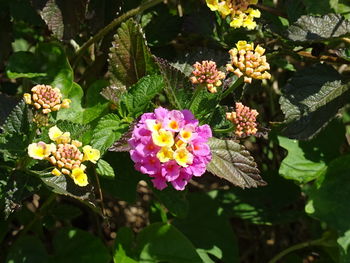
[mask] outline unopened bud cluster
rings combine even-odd
[[[235,106],[236,106],[236,110],[235,111],[226,113],[226,118],[232,122],[235,126],[235,134],[239,137],[254,135],[257,133],[257,124],[256,117],[258,116],[258,112],[255,110],[243,105],[243,104],[238,102]]]
[[[227,64],[226,69],[231,72],[232,72],[238,77],[244,76],[244,82],[251,83],[252,79],[260,79],[258,80],[266,79],[270,79],[271,77],[270,73],[266,71],[270,69],[269,63],[267,63],[265,54],[265,49],[258,45],[254,48],[254,43],[248,43],[245,41],[238,41],[235,48],[234,48],[229,51],[231,59],[231,64]]]
[[[31,90],[32,94],[28,93],[24,93],[24,99],[26,103],[34,106],[38,110],[40,110],[43,114],[47,114],[53,111],[57,111],[61,108],[68,108],[71,101],[68,99],[62,99],[62,94],[58,88],[53,88],[48,85],[35,85]]]
[[[71,140],[69,132],[63,132],[55,126],[49,129],[49,137],[54,143],[47,144],[44,142],[33,143],[28,146],[28,155],[34,159],[47,160],[55,167],[52,171],[52,174],[58,176],[62,174],[69,175],[74,181],[74,183],[80,186],[86,186],[88,183],[88,179],[86,173],[85,174],[86,166],[82,163],[85,161],[90,161],[94,163],[100,158],[100,152],[88,145],[83,146],[82,151],[78,148],[82,147],[82,143],[76,140]]]
[[[217,66],[215,62],[213,61],[208,61],[206,60],[201,62],[202,63],[197,62],[193,65],[194,69],[192,73],[192,77],[190,79],[193,84],[201,84],[205,85],[208,89],[208,91],[212,93],[216,93],[217,91],[217,87],[221,86],[222,85],[222,81],[221,80],[225,78],[225,73],[221,71],[217,70]]]
[[[229,15],[231,19],[230,26],[236,28],[244,27],[250,30],[255,29],[256,25],[257,25],[253,18],[258,18],[262,15],[259,10],[248,7],[253,4],[257,4],[258,0],[206,0],[207,6],[213,11],[218,11],[224,19]]]

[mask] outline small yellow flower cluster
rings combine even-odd
[[[100,154],[99,150],[93,149],[91,146],[87,145],[82,148],[82,153],[79,148],[82,147],[82,142],[75,140],[71,140],[69,132],[63,132],[56,126],[49,129],[49,137],[54,143],[47,144],[41,141],[37,143],[33,143],[28,146],[28,155],[35,159],[42,160],[44,159],[49,161],[53,165],[57,167],[52,170],[52,174],[58,176],[62,174],[69,175],[74,181],[74,183],[80,186],[85,186],[89,183],[85,172],[86,166],[81,162],[90,161],[94,163],[100,158]]]
[[[255,135],[257,131],[257,126],[256,117],[258,116],[258,112],[254,109],[250,109],[249,107],[245,106],[241,103],[237,102],[239,103],[236,103],[236,111],[226,113],[226,118],[232,122],[236,127],[235,128],[235,134],[239,137],[253,135]]]
[[[245,41],[238,41],[236,44],[236,48],[234,48],[229,51],[231,59],[231,64],[227,64],[226,67],[227,70],[232,72],[239,77],[244,76],[244,82],[251,84],[252,78],[257,79],[270,79],[271,77],[270,73],[266,71],[270,69],[270,64],[266,61],[266,56],[264,55],[265,49],[258,45],[254,48],[254,43],[249,44]],[[233,67],[235,65],[236,69]]]
[[[197,62],[193,65],[194,69],[192,73],[193,76],[190,79],[193,84],[203,84],[207,86],[209,92],[214,93],[218,92],[216,88],[222,85],[222,81],[221,80],[225,78],[225,73],[221,71],[217,70],[217,66],[215,62],[213,61],[209,61],[205,60],[207,61],[202,61],[201,63]]]
[[[249,30],[253,30],[257,25],[253,18],[258,18],[262,15],[259,10],[248,7],[252,4],[257,4],[258,0],[206,0],[207,6],[213,11],[218,11],[224,19],[228,14],[231,18],[230,26],[236,28],[244,27]]]
[[[61,108],[68,108],[71,101],[67,99],[62,100],[62,95],[59,89],[57,88],[52,88],[51,86],[47,85],[36,85],[31,89],[32,93],[33,94],[27,93],[24,94],[24,99],[27,104],[32,104],[38,111],[40,108],[43,114],[47,114],[53,111],[57,111]]]

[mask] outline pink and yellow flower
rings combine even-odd
[[[161,190],[167,187],[167,183],[171,183],[176,190],[183,190],[192,176],[200,176],[206,171],[206,165],[211,161],[211,154],[209,146],[207,144],[208,140],[212,135],[210,127],[206,125],[199,126],[197,121],[189,110],[184,110],[180,111],[176,110],[170,111],[159,106],[153,113],[146,113],[142,115],[140,120],[133,130],[132,137],[128,142],[132,149],[130,152],[131,158],[135,163],[135,169],[152,177],[153,186]]]

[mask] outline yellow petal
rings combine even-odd
[[[71,176],[74,181],[74,183],[78,185],[79,186],[83,187],[87,185],[88,185],[88,181],[87,176],[82,168],[74,168],[72,171]]]
[[[60,176],[61,174],[61,172],[56,168],[54,168],[51,172],[52,174],[56,176]]]
[[[182,147],[181,147],[174,152],[174,156],[173,156],[175,160],[180,166],[187,167],[189,163],[190,164],[191,164],[193,160],[193,156],[186,148]]]
[[[167,146],[168,147],[172,147],[174,143],[174,140],[172,132],[164,130],[165,129],[160,129],[159,132],[153,132],[152,135],[153,143],[158,146],[163,147]]]
[[[94,149],[89,145],[87,145],[83,147],[83,152],[84,154],[83,161],[91,161],[92,163],[96,163],[96,162],[100,157],[100,151],[96,149]]]
[[[57,126],[54,126],[50,128],[49,131],[49,136],[52,141],[56,141],[63,133]]]
[[[49,145],[43,142],[39,142],[37,143],[33,143],[28,146],[28,154],[31,158],[35,159],[42,160],[48,157],[51,153],[53,149],[53,148],[51,144]]]
[[[24,93],[23,97],[26,104],[31,104],[32,103],[31,98],[31,94],[27,93]]]
[[[170,147],[162,147],[160,151],[157,153],[157,157],[162,163],[163,161],[163,163],[168,161],[172,159],[173,157],[174,152],[173,151]]]
[[[64,108],[69,108],[69,106],[71,102],[71,100],[69,99],[64,99],[61,104],[61,107]]]

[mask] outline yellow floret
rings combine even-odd
[[[83,147],[83,152],[84,154],[83,161],[91,161],[92,163],[96,163],[98,159],[99,161],[100,155],[100,151],[96,149],[94,149],[89,145],[87,145]]]
[[[23,97],[26,104],[32,104],[31,96],[32,95],[28,93],[24,93]]]
[[[169,147],[162,147],[160,151],[157,154],[157,158],[161,161],[159,162],[163,162],[163,163],[168,161],[172,159],[173,159],[173,154],[174,154],[173,150]]]
[[[193,156],[192,155],[185,147],[180,147],[182,148],[178,148],[174,153],[174,155],[173,157],[177,163],[181,166],[186,167],[189,165],[187,164],[191,164],[193,160]]]
[[[85,173],[83,168],[79,167],[80,168],[74,168],[72,171],[71,175],[70,175],[74,181],[74,183],[78,185],[79,186],[83,187],[87,185],[88,185],[88,181],[86,173]]]
[[[172,147],[174,143],[174,140],[172,132],[164,130],[165,129],[160,129],[159,132],[152,132],[152,135],[153,143],[158,146],[163,147]]]
[[[33,143],[28,146],[28,154],[31,158],[41,160],[47,158],[51,153],[52,152],[56,150],[56,146],[53,144],[47,144],[43,142],[38,142],[40,143]]]

